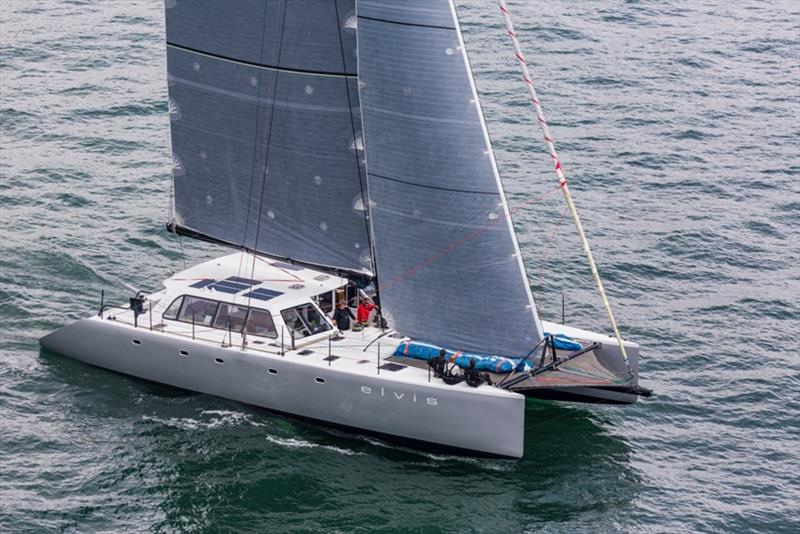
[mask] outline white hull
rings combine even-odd
[[[285,356],[202,341],[130,325],[117,321],[93,317],[76,322],[42,338],[42,347],[89,364],[160,383],[234,400],[296,416],[381,434],[489,455],[521,457],[523,453],[524,421],[524,396],[489,386],[471,388],[463,384],[448,386],[437,380],[427,381],[426,372],[410,367],[395,373],[383,370],[378,374],[377,353],[359,351],[359,358],[371,360],[367,364],[344,358],[331,363],[324,360],[325,351],[309,356],[299,356],[296,351],[287,351]],[[336,348],[334,354],[345,351]]]
[[[587,355],[584,365],[561,364],[558,370],[519,382],[513,390],[485,385],[470,388],[465,381],[451,386],[432,375],[426,362],[405,358],[389,358],[404,338],[371,325],[359,331],[334,329],[320,307],[327,297],[328,314],[333,302],[344,298],[348,281],[309,269],[232,254],[190,268],[164,281],[165,289],[144,299],[137,319],[132,308],[105,308],[99,315],[78,321],[40,339],[44,348],[86,363],[152,381],[233,400],[325,423],[466,452],[509,457],[523,456],[525,395],[588,402],[634,402],[637,396],[607,389],[606,385],[636,386],[638,375],[638,345],[627,344],[633,378],[619,381],[627,372],[615,340],[607,336],[543,321],[546,331],[565,334],[602,347]],[[240,265],[251,265],[250,279],[236,277]],[[305,309],[301,326],[295,310]],[[507,375],[494,375],[494,382],[502,381]]]

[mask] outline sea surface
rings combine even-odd
[[[630,407],[570,405],[528,400],[523,460],[482,460],[417,451],[288,419],[222,399],[180,391],[90,367],[39,349],[38,337],[97,310],[101,288],[111,300],[125,301],[134,287],[155,290],[170,273],[227,251],[165,233],[170,187],[163,6],[161,1],[1,0],[0,11],[0,532],[260,532],[293,530],[335,532],[611,532],[800,532],[800,43],[800,3],[794,1],[513,1],[510,6],[558,148],[624,336],[642,344],[641,382],[657,394]],[[543,317],[560,320],[562,293],[568,323],[608,331],[575,231],[557,194],[535,201],[556,185],[499,13],[491,0],[457,0],[463,28],[530,278]]]

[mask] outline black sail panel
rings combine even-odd
[[[404,2],[385,0],[357,0],[359,60],[358,64],[372,228],[382,307],[392,326],[402,334],[457,350],[513,356],[525,355],[541,338],[542,333],[523,266],[462,41],[454,6],[446,0],[411,0]]]
[[[368,227],[364,210],[366,179],[364,171],[356,72],[354,1],[210,1],[194,0],[190,2],[168,0],[166,4],[167,61],[169,86],[176,224],[197,234],[245,248],[306,263],[363,273],[372,273]]]

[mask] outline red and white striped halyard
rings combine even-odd
[[[508,8],[504,0],[498,0],[498,5],[506,24],[506,30],[513,44],[516,58],[522,71],[523,79],[528,89],[531,101],[534,107],[549,154],[553,162],[558,181],[578,231],[583,247],[591,268],[598,291],[611,323],[616,338],[629,373],[633,373],[625,350],[624,343],[622,339],[609,302],[606,295],[595,263],[579,217],[567,185],[566,177],[554,146],[553,139],[543,113],[540,101],[538,97],[533,79],[530,74],[525,58],[521,50]]]

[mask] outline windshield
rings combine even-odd
[[[332,329],[331,325],[313,305],[309,303],[282,311],[281,314],[289,330],[293,333],[295,337],[304,337],[327,331]]]

